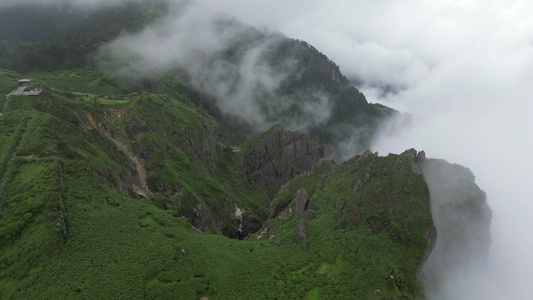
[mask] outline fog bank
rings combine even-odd
[[[533,8],[533,3],[526,1],[378,1],[295,1],[287,2],[257,1],[228,1],[217,1],[218,6],[253,24],[283,31],[290,36],[307,40],[339,64],[343,73],[368,83],[364,91],[370,101],[378,101],[409,114],[409,122],[392,122],[375,141],[373,149],[384,155],[390,152],[399,153],[412,147],[425,151],[429,157],[437,157],[466,166],[475,174],[477,184],[487,193],[488,203],[493,210],[492,233],[493,241],[486,270],[481,271],[475,268],[465,268],[443,280],[443,288],[438,294],[430,295],[430,299],[526,299],[530,294],[527,283],[533,264],[528,252],[533,243],[533,236],[528,233],[533,226],[533,221],[528,215],[533,205],[530,201],[533,163],[529,156],[533,151],[532,129],[533,90],[530,80],[533,74],[533,26],[529,13]],[[373,86],[390,85],[398,88],[399,93],[380,98]]]
[[[144,2],[149,0],[2,0],[0,3],[0,9],[8,7],[29,5],[50,6],[69,6],[83,8],[96,8],[100,7],[120,5],[125,3]]]

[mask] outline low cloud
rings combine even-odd
[[[284,110],[291,103],[260,103],[260,98],[271,98],[286,75],[274,69],[263,59],[272,44],[278,41],[276,37],[264,37],[260,32],[243,26],[230,16],[202,6],[192,5],[175,5],[167,15],[138,33],[123,35],[100,50],[101,65],[105,68],[112,70],[117,76],[126,78],[132,74],[139,74],[143,76],[150,74],[156,74],[178,68],[184,70],[194,86],[216,98],[219,106],[223,112],[241,117],[260,130],[264,130],[268,125],[264,111]],[[233,48],[236,43],[244,44],[241,49]]]
[[[409,114],[409,122],[392,120],[374,143],[373,149],[385,155],[390,152],[397,153],[413,147],[427,152],[428,156],[441,158],[469,167],[476,176],[476,182],[486,193],[494,216],[491,228],[493,241],[487,267],[484,271],[467,266],[444,279],[442,288],[429,299],[529,299],[529,272],[533,267],[529,252],[533,242],[529,229],[533,227],[529,212],[533,207],[530,201],[533,163],[530,158],[533,148],[530,130],[533,126],[531,115],[533,108],[531,79],[533,74],[533,20],[530,16],[533,6],[531,1],[488,1],[473,0],[451,1],[355,1],[341,0],[333,2],[314,0],[271,3],[273,1],[220,0],[215,4],[247,22],[281,31],[290,36],[308,41],[335,61],[347,76],[369,83],[365,88],[367,99],[385,104]],[[383,97],[375,82],[400,87],[397,92]]]
[[[29,5],[36,6],[64,6],[86,8],[94,8],[99,7],[119,5],[130,2],[145,2],[148,0],[3,0],[0,4],[0,9],[8,7]]]
[[[300,1],[280,2],[273,5],[271,1],[221,0],[211,5],[235,15],[242,20],[256,26],[280,30],[291,37],[306,40],[341,66],[341,71],[349,78],[360,81],[367,86],[390,86],[400,89],[413,87],[426,76],[433,66],[435,57],[420,55],[418,50],[407,46],[407,40],[402,43],[395,43],[403,34],[400,29],[389,26],[403,14],[402,25],[415,26],[419,19],[414,17],[407,25],[406,21],[413,12],[396,1],[382,1],[378,4],[366,1],[352,1],[344,0],[328,3],[324,1]],[[202,4],[208,1],[199,0]],[[421,35],[417,38],[428,38]],[[415,37],[404,36],[411,39]]]
[[[190,3],[186,5],[180,2],[172,1],[169,13],[140,32],[132,34],[125,34],[100,49],[98,56],[102,67],[125,79],[141,76],[157,75],[170,70],[181,69],[192,85],[213,97],[222,112],[245,120],[256,132],[263,131],[276,124],[280,123],[290,129],[304,131],[327,122],[331,116],[332,106],[327,94],[317,90],[298,90],[296,95],[286,96],[280,90],[287,79],[296,80],[300,76],[295,57],[290,55],[270,57],[278,44],[287,39],[282,34],[261,31],[241,23],[229,15],[200,3]]]

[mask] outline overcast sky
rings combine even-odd
[[[384,155],[390,152],[397,153],[412,147],[426,151],[428,156],[441,158],[470,167],[476,176],[478,185],[487,192],[494,216],[492,230],[494,239],[488,272],[473,275],[458,274],[450,286],[457,294],[445,295],[445,299],[488,299],[525,299],[530,297],[530,272],[533,268],[531,253],[533,242],[532,194],[533,178],[533,36],[533,1],[464,0],[460,1],[384,0],[380,1],[346,0],[329,1],[309,0],[278,1],[268,0],[198,0],[205,5],[216,6],[255,26],[282,31],[290,37],[306,40],[339,64],[345,75],[359,78],[372,85],[393,85],[404,89],[398,94],[379,100],[371,89],[363,89],[369,101],[379,101],[412,115],[411,127],[392,136],[384,136],[376,141],[374,148]]]
[[[114,5],[122,3],[126,1],[145,1],[143,0],[0,0],[0,8],[5,7],[17,5],[33,5],[37,4],[42,5],[63,5],[67,4],[72,5],[83,7],[97,7],[110,5]]]

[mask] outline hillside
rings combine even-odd
[[[193,18],[191,10],[186,6],[169,9],[160,1],[145,3],[141,1],[121,6],[85,12],[75,19],[73,14],[66,14],[54,24],[41,23],[58,29],[58,33],[48,39],[37,33],[32,36],[29,31],[23,42],[6,39],[2,59],[7,62],[2,65],[26,75],[32,72],[53,72],[98,66],[105,71],[106,77],[118,78],[126,85],[121,92],[144,91],[173,95],[174,91],[187,89],[192,102],[215,117],[232,143],[241,143],[252,136],[278,124],[290,129],[303,131],[320,143],[335,145],[344,157],[368,149],[370,139],[382,120],[395,112],[387,107],[368,103],[365,98],[342,74],[338,66],[308,43],[288,38],[279,33],[264,33],[227,15],[210,15],[196,27],[214,28],[206,30],[190,28],[180,18]],[[156,35],[168,35],[169,30],[184,36],[182,40],[172,35],[167,40],[179,39],[172,48],[183,49],[168,57],[168,51],[142,50],[143,43],[138,44],[133,41]],[[53,22],[54,10],[44,9],[39,13],[48,17],[45,22]],[[13,35],[8,27],[0,27],[0,37],[8,38]],[[109,96],[109,92],[98,90],[98,82],[93,82],[92,92]],[[164,39],[143,44],[165,43]],[[19,14],[28,11],[19,7]],[[214,41],[210,41],[209,36],[215,36]],[[196,38],[200,41],[188,43]]]
[[[52,27],[58,30],[55,36],[35,40],[35,34],[8,43],[31,42],[33,48],[18,53],[15,58],[2,55],[0,61],[11,60],[11,70],[0,70],[0,92],[5,96],[17,87],[18,79],[29,78],[32,84],[21,89],[43,89],[38,96],[9,95],[5,99],[0,131],[0,299],[112,298],[117,299],[333,299],[416,299],[424,294],[423,283],[435,289],[443,259],[452,252],[459,262],[470,257],[461,250],[470,237],[481,232],[488,238],[479,251],[488,249],[490,214],[484,195],[467,169],[425,157],[425,153],[412,149],[400,154],[380,155],[364,150],[379,124],[394,112],[390,109],[368,103],[362,94],[343,77],[338,66],[309,44],[277,34],[266,34],[226,16],[214,20],[221,32],[237,33],[228,44],[201,60],[187,60],[166,69],[136,71],[135,60],[117,58],[117,52],[125,58],[139,54],[115,45],[128,33],[139,38],[145,25],[165,15],[163,3],[146,4],[141,1],[127,6],[92,11],[75,21],[67,15]],[[241,89],[244,64],[268,69],[265,81],[272,79],[271,72],[283,74],[280,84]],[[228,67],[220,86],[229,83],[241,92],[214,93],[212,77],[202,77],[221,64]],[[227,110],[226,102],[244,95],[260,113],[254,118]],[[261,53],[252,65],[242,62],[253,53]],[[51,52],[57,54],[53,64],[41,64]],[[316,115],[317,108],[328,108],[326,117]],[[74,44],[81,51],[64,51]],[[42,10],[44,16],[54,15],[54,11]],[[361,154],[342,160],[349,152]],[[12,35],[3,33],[0,37],[12,40]],[[188,66],[199,62],[199,71]],[[463,225],[463,216],[474,221]],[[100,35],[101,25],[109,29]]]
[[[309,175],[302,175],[282,191],[273,203],[283,202],[273,209],[269,190],[246,173],[267,172],[258,179],[277,180],[276,172],[253,170],[252,165],[278,166],[253,153],[268,147],[270,157],[280,156],[280,164],[300,168],[278,178],[281,182],[311,168],[326,153],[303,135],[274,128],[267,134],[286,141],[286,147],[261,136],[240,146],[241,152],[234,153],[231,145],[218,141],[210,122],[178,100],[147,93],[130,95],[128,100],[111,100],[56,92],[46,89],[39,97],[11,96],[1,125],[3,168],[7,168],[5,180],[0,188],[2,266],[2,296],[9,298],[58,298],[68,295],[107,295],[120,298],[164,297],[165,293],[196,296],[218,296],[225,298],[232,295],[300,297],[308,293],[337,293],[338,285],[332,285],[333,279],[352,278],[357,252],[372,251],[366,242],[348,251],[351,241],[370,239],[375,241],[375,247],[387,247],[380,259],[390,257],[386,267],[373,267],[374,262],[365,260],[371,273],[380,280],[346,288],[346,293],[366,294],[376,288],[393,295],[413,295],[421,290],[412,280],[416,277],[417,263],[406,264],[391,257],[400,250],[414,262],[420,261],[427,246],[424,236],[432,225],[428,209],[428,193],[421,175],[412,173],[410,154],[403,154],[403,164],[395,164],[399,157],[356,159],[337,166],[334,161],[322,160]],[[399,225],[390,225],[385,208],[369,208],[359,214],[363,222],[354,224],[352,215],[361,200],[352,199],[353,189],[336,190],[335,185],[351,186],[366,178],[361,172],[369,168],[377,170],[368,186],[384,184],[385,176],[399,176],[407,182],[395,188],[384,188],[382,197],[405,197],[405,188],[417,198],[410,198],[419,215],[411,225],[396,234],[395,228],[406,220],[394,219]],[[291,199],[300,188],[307,188],[316,212],[314,221],[289,212]],[[240,274],[246,274],[249,285],[233,286],[235,280],[221,274]],[[390,286],[386,284],[389,270],[394,270],[406,282]],[[327,174],[331,174],[321,194],[312,188]],[[199,231],[243,238],[254,233],[247,241],[232,240],[212,234],[200,235]],[[305,246],[298,238],[302,221],[308,228]],[[349,202],[343,207],[327,199],[343,195]],[[287,146],[296,152],[299,144],[306,150],[301,154],[284,156]],[[395,215],[401,216],[403,208],[390,203]],[[269,238],[259,238],[261,230],[269,232]],[[380,174],[387,166],[392,174]],[[325,249],[324,244],[339,246]],[[10,159],[17,143],[15,157]],[[360,281],[365,283],[367,271]]]

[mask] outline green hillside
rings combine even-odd
[[[221,32],[239,32],[226,47],[206,58],[203,67],[221,64],[229,67],[224,82],[239,86],[242,75],[237,70],[244,56],[259,45],[266,47],[258,60],[271,70],[284,75],[284,80],[272,90],[251,89],[265,123],[259,126],[246,117],[230,113],[221,105],[222,97],[198,83],[197,74],[185,63],[155,72],[136,72],[126,50],[120,60],[104,50],[123,32],[137,32],[166,13],[163,2],[134,1],[127,5],[89,11],[75,19],[69,13],[56,20],[50,19],[57,11],[38,7],[36,23],[51,26],[50,35],[44,37],[37,26],[16,40],[17,30],[0,26],[0,46],[11,49],[0,55],[0,94],[4,102],[0,128],[0,299],[417,299],[424,296],[423,278],[430,278],[431,289],[439,286],[440,262],[479,232],[460,227],[480,228],[489,241],[490,210],[471,173],[464,168],[425,158],[425,153],[414,150],[383,156],[367,151],[344,161],[338,153],[340,144],[353,143],[352,151],[365,150],[380,124],[395,112],[387,107],[371,104],[342,74],[339,67],[311,45],[276,34],[266,34],[226,16],[216,23]],[[306,124],[325,99],[329,110],[327,118]],[[10,20],[28,13],[25,7],[0,12]],[[31,85],[9,95],[23,78],[31,79]],[[436,246],[436,231],[442,232],[447,246]],[[474,221],[465,225],[449,216],[466,216]],[[33,89],[43,91],[38,95],[20,95]],[[118,67],[131,71],[125,76],[116,73]],[[488,243],[479,248],[485,256]],[[305,123],[300,131],[290,129]]]
[[[127,48],[110,50],[107,46],[119,36],[140,32],[148,24],[155,24],[170,13],[163,1],[134,1],[124,5],[75,14],[66,14],[54,21],[56,13],[53,9],[42,9],[35,21],[45,27],[52,27],[59,32],[45,40],[42,34],[24,31],[28,36],[22,40],[8,40],[14,33],[10,26],[0,27],[0,39],[5,38],[0,58],[0,67],[12,69],[24,74],[64,72],[73,77],[84,75],[72,70],[102,67],[106,70],[106,77],[91,82],[93,89],[101,84],[99,80],[107,80],[120,72],[120,81],[127,86],[128,90],[170,94],[175,98],[174,90],[190,89],[187,93],[194,104],[209,112],[223,128],[226,135],[234,143],[239,143],[277,123],[285,127],[304,131],[320,143],[336,145],[351,143],[353,148],[361,152],[368,148],[371,137],[383,119],[394,113],[392,109],[368,103],[364,96],[342,75],[340,68],[325,55],[304,41],[291,39],[279,34],[264,33],[229,16],[222,15],[207,25],[216,28],[214,34],[227,38],[214,53],[206,52],[197,67],[190,67],[190,62],[176,62],[174,67],[154,72],[133,66],[139,58]],[[265,82],[280,80],[279,85],[273,87],[261,80],[249,84],[258,86],[245,88],[250,97],[247,101],[256,107],[263,120],[258,124],[245,116],[221,111],[220,103],[228,100],[220,98],[238,98],[239,91],[230,92],[226,95],[210,92],[204,84],[217,84],[236,87],[247,85],[245,75],[240,70],[248,68],[247,57],[257,55],[253,73],[265,72],[277,78],[264,79]],[[218,83],[206,82],[198,78],[207,77],[220,71]],[[3,12],[22,15],[29,12],[21,7]],[[51,86],[58,88],[57,82],[46,82]],[[345,156],[354,154],[350,151],[341,153]],[[177,11],[187,11],[185,5]],[[109,91],[100,91],[105,95],[109,95]],[[12,16],[1,22],[9,22]],[[199,74],[193,69],[201,69]],[[225,66],[221,71],[218,66]]]
[[[250,183],[235,166],[253,146],[266,140],[261,138],[242,146],[239,154],[213,130],[213,121],[205,118],[179,99],[148,93],[124,95],[123,100],[74,95],[45,87],[40,97],[11,96],[1,126],[3,168],[9,160],[5,180],[0,188],[2,269],[0,275],[2,298],[25,299],[42,299],[71,297],[140,298],[173,298],[173,294],[185,298],[205,296],[218,298],[294,298],[335,295],[374,295],[377,289],[384,295],[412,297],[421,291],[415,280],[418,266],[428,244],[424,237],[433,224],[428,209],[428,191],[421,175],[412,171],[413,160],[409,152],[400,156],[356,158],[341,164],[324,160],[307,175],[300,175],[281,191],[274,203],[284,202],[283,218],[270,212],[270,199],[258,184]],[[307,189],[316,209],[313,220],[305,220],[289,212],[297,190]],[[372,178],[359,193],[354,193],[350,187],[365,179],[365,169],[372,169]],[[304,222],[307,229],[304,245],[298,237],[298,222]],[[368,205],[369,193],[379,195],[372,201],[380,204]],[[229,238],[252,234],[251,238],[241,241]],[[386,182],[397,177],[398,185],[388,187]],[[20,137],[20,143],[13,159],[9,159]],[[269,237],[259,237],[261,231],[269,231]],[[344,208],[334,207],[342,200]],[[412,204],[399,207],[404,200]],[[1,81],[13,80],[5,75]],[[295,133],[285,132],[289,139]],[[327,180],[317,183],[329,173]]]

